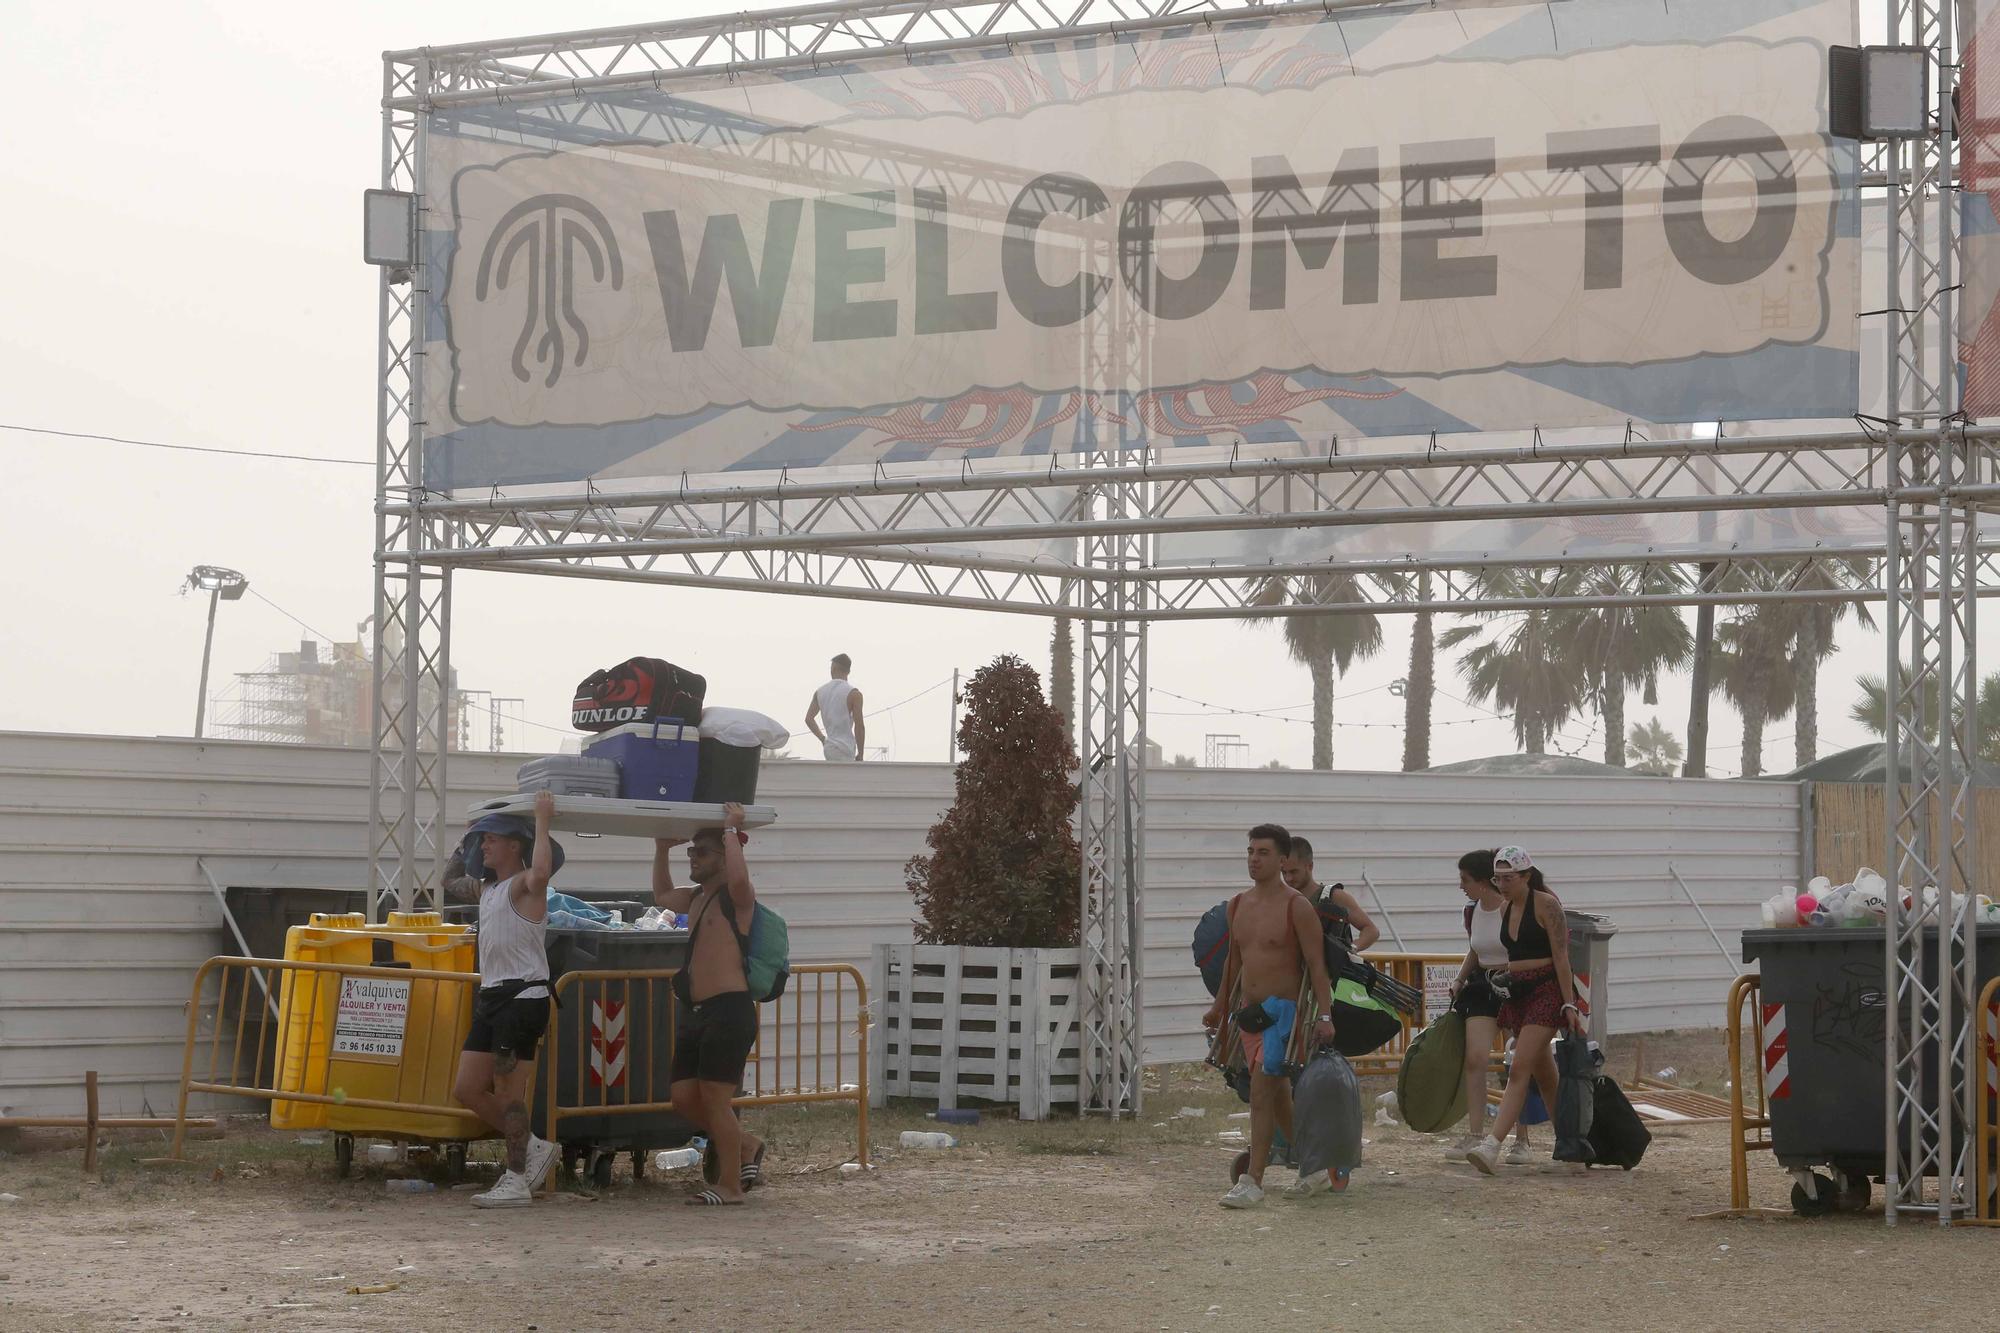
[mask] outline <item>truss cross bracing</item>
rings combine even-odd
[[[956,470],[879,467],[868,480],[685,478],[669,488],[439,495],[424,488],[423,345],[435,274],[423,265],[383,272],[380,318],[371,912],[434,901],[445,839],[451,577],[462,568],[1076,617],[1084,622],[1080,909],[1088,981],[1082,1025],[1084,1107],[1118,1115],[1140,1100],[1146,635],[1151,622],[1240,617],[1267,579],[1291,578],[1295,597],[1278,614],[1832,600],[1886,601],[1893,746],[1912,779],[1888,805],[1901,882],[1969,885],[1974,622],[1977,598],[2000,586],[1999,549],[1979,537],[1978,516],[2000,505],[2000,430],[1969,427],[1955,401],[1955,168],[1950,114],[1959,57],[1945,0],[1888,0],[1891,34],[1929,52],[1937,120],[1929,137],[1870,151],[1859,179],[1889,198],[1888,422],[1822,433],[1516,444],[1470,436],[1408,445],[1326,438],[1298,456],[1189,456],[1083,430],[1065,459],[985,461]],[[1261,5],[1229,0],[902,0],[831,5],[393,53],[385,61],[382,184],[421,197],[428,113],[448,107],[469,134],[491,106],[571,143],[639,138],[727,149],[747,174],[943,185],[976,216],[1006,208],[1021,184],[991,164],[932,153],[906,158],[877,141],[771,136],[760,123],[656,96],[679,81],[820,66],[883,53],[913,58],[1019,40],[1136,32],[1224,18],[1371,8],[1360,0]],[[1890,1221],[1913,1210],[1961,1211],[1969,1186],[1971,898],[1943,894],[1939,912],[1896,915],[1886,945],[1895,1016],[1887,1059]],[[1887,538],[1872,543],[1811,537],[1749,553],[1715,541],[1594,554],[1590,525],[1670,513],[1722,516],[1746,511],[1884,515]],[[1442,525],[1493,516],[1566,524],[1577,540],[1535,551],[1473,549],[1435,539]],[[1324,540],[1314,559],[1257,561],[1199,554],[1202,535],[1305,530]],[[1510,564],[1596,571],[1584,587],[1551,576],[1541,595],[1495,600],[1477,575]],[[1097,320],[1083,355],[1119,353],[1127,370],[1143,362],[1143,322]],[[1503,170],[1479,188],[1490,207],[1529,206],[1541,185]],[[1701,575],[1667,592],[1647,576],[1658,564],[1702,565]],[[1921,1069],[1945,1049],[1945,1092],[1926,1097]],[[1841,577],[1805,576],[1802,561],[1831,556]],[[1400,536],[1394,544],[1342,542],[1358,531]],[[1059,229],[1064,200],[1042,200]],[[1949,964],[1927,981],[1925,954]],[[1162,199],[1163,215],[1199,201]]]

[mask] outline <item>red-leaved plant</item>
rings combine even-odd
[[[920,943],[1025,948],[1071,947],[1078,943],[1080,857],[1072,822],[1077,800],[1074,752],[1065,735],[1062,715],[1045,699],[1037,672],[1016,656],[1002,655],[973,675],[964,690],[965,708],[957,735],[961,753],[954,804],[927,834],[931,855],[912,858],[906,867],[906,881],[920,911],[914,934]]]

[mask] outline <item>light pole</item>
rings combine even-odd
[[[210,597],[197,703],[194,737],[202,738],[205,715],[206,694],[217,604],[219,600],[239,600],[248,588],[248,579],[236,570],[221,567],[201,565],[195,567],[188,576],[183,590],[200,589],[209,591]]]

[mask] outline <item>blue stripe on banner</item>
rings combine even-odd
[[[682,417],[600,426],[558,427],[515,427],[489,423],[427,438],[424,451],[424,483],[435,492],[478,489],[494,486],[563,483],[594,477],[706,423],[729,414],[731,409],[716,408]],[[670,477],[680,469],[665,461],[649,475]]]
[[[1772,346],[1748,353],[1726,356],[1705,356],[1651,366],[1608,369],[1563,363],[1544,367],[1514,368],[1512,374],[1612,408],[1641,421],[1672,422],[1782,418],[1845,418],[1858,409],[1859,351],[1827,347]]]

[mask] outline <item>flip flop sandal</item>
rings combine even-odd
[[[740,1182],[743,1189],[748,1190],[754,1188],[762,1182],[761,1169],[765,1154],[767,1144],[761,1144],[749,1163],[742,1165],[740,1172]]]
[[[684,1200],[686,1206],[741,1206],[745,1200],[726,1198],[713,1190],[705,1190]]]

